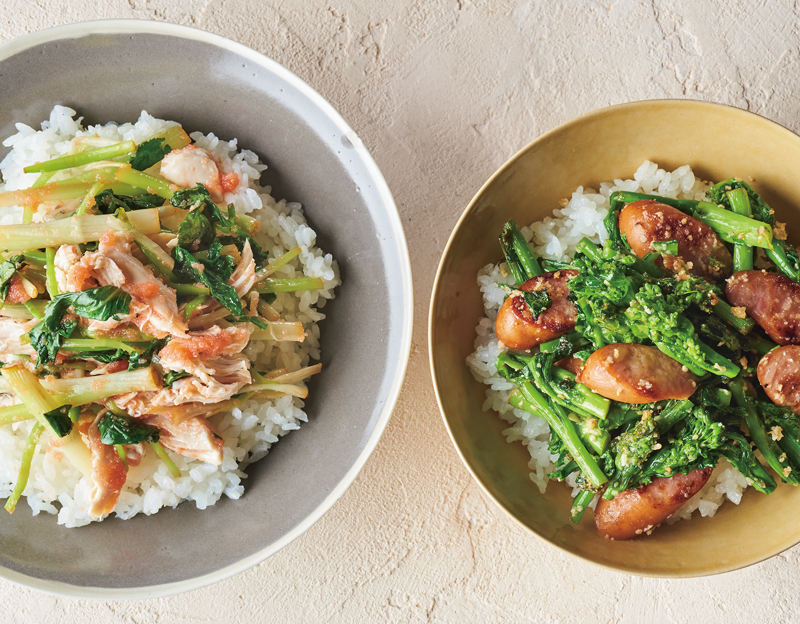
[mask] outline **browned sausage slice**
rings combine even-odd
[[[653,251],[652,243],[676,240],[678,247],[678,254],[683,260],[689,273],[709,279],[719,279],[730,275],[732,268],[732,256],[722,241],[710,227],[698,220],[685,214],[674,208],[653,200],[642,200],[628,204],[619,214],[619,227],[634,251],[640,258]],[[673,270],[673,266],[668,264],[666,268]]]
[[[746,311],[766,332],[779,345],[800,344],[800,285],[783,275],[754,270],[737,272],[727,280],[726,295],[732,306],[744,307]]]
[[[533,278],[520,286],[519,290],[534,292],[546,289],[552,302],[551,307],[536,317],[532,316],[522,297],[518,295],[509,296],[501,307],[496,318],[495,329],[498,339],[511,349],[530,349],[544,342],[552,340],[573,329],[577,320],[577,313],[573,304],[567,298],[569,291],[567,282],[579,273],[575,270],[561,270],[553,272],[547,272]]]
[[[795,413],[800,414],[800,346],[790,345],[774,349],[761,358],[757,368],[758,379],[769,398],[777,405],[790,407]]]
[[[596,525],[599,532],[606,537],[617,540],[630,539],[651,530],[673,514],[705,485],[709,478],[713,469],[709,467],[702,470],[695,470],[686,475],[678,474],[668,478],[657,478],[650,484],[637,489],[626,490],[611,500],[600,499],[594,513]]]
[[[685,399],[692,395],[697,387],[697,377],[675,360],[653,347],[636,344],[617,343],[603,347],[588,357],[576,380],[604,397],[627,403],[642,404],[668,399]]]

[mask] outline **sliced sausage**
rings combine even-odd
[[[754,270],[737,272],[727,280],[726,295],[732,306],[744,307],[747,313],[758,323],[775,342],[781,345],[800,344],[800,285],[783,275]]]
[[[606,537],[617,540],[631,539],[652,529],[668,518],[701,489],[709,479],[713,469],[709,467],[702,470],[695,470],[687,474],[677,474],[668,478],[655,478],[651,484],[622,492],[612,500],[600,499],[594,513],[597,530]]]
[[[573,304],[567,298],[569,291],[567,282],[579,273],[575,270],[560,270],[553,272],[547,272],[535,277],[521,285],[518,289],[528,292],[534,292],[546,289],[552,302],[551,306],[537,317],[533,317],[523,298],[518,295],[510,295],[501,307],[496,318],[495,329],[498,339],[511,349],[530,349],[542,343],[556,338],[575,328],[577,313]]]
[[[757,368],[758,379],[769,398],[777,405],[790,407],[795,413],[800,414],[800,346],[790,345],[774,349],[761,358]]]
[[[628,204],[619,214],[619,227],[634,251],[640,258],[653,251],[652,242],[676,241],[678,245],[678,254],[685,264],[687,271],[694,275],[710,279],[720,279],[730,275],[732,268],[732,256],[720,238],[710,227],[698,220],[683,213],[675,208],[653,200],[642,200]],[[667,264],[666,269],[677,270],[681,265]]]
[[[606,346],[596,351],[588,358],[576,379],[599,394],[607,398],[627,403],[640,404],[669,399],[685,399],[693,394],[697,386],[697,377],[675,360],[653,347],[636,344],[619,343]]]

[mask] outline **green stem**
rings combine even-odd
[[[95,182],[89,190],[81,202],[75,214],[80,215],[84,214],[90,208],[90,204],[93,205],[94,197],[99,194],[104,185],[102,182]]]
[[[750,396],[750,389],[745,387],[745,382],[741,379],[736,379],[730,386],[733,397],[739,407],[744,409],[744,419],[748,429],[750,437],[769,465],[783,480],[794,484],[798,484],[798,475],[794,475],[790,472],[787,476],[783,470],[789,466],[781,460],[783,454],[777,443],[769,436]]]
[[[730,304],[720,299],[713,307],[713,313],[721,319],[729,323],[738,331],[743,334],[747,334],[754,328],[755,322],[751,317],[742,318],[735,316],[732,311]]]
[[[169,456],[166,451],[160,443],[161,442],[151,442],[150,444],[158,456],[165,464],[172,475],[176,478],[180,477],[180,471]]]
[[[38,422],[33,425],[26,442],[23,452],[19,475],[13,491],[11,495],[7,500],[5,504],[5,509],[10,513],[14,512],[16,505],[23,493],[29,479],[32,462],[38,440],[44,430],[43,425]]]
[[[89,150],[75,154],[62,156],[26,167],[22,170],[26,173],[43,172],[53,172],[65,169],[82,166],[91,163],[114,158],[122,155],[132,153],[136,148],[134,141],[125,141],[112,145]]]
[[[48,247],[45,249],[46,261],[46,287],[51,299],[53,299],[60,294],[58,288],[54,263],[56,251],[53,247]]]
[[[599,467],[595,459],[586,449],[581,441],[573,424],[559,405],[550,403],[530,382],[525,382],[519,389],[512,394],[509,400],[513,406],[541,417],[547,421],[556,435],[562,440],[573,459],[581,469],[584,475],[595,488],[598,488],[609,480]]]
[[[289,292],[301,290],[318,290],[324,287],[322,278],[308,277],[301,277],[299,278],[268,278],[262,281],[255,290],[261,294],[267,294],[281,292]]]
[[[44,312],[38,304],[39,302],[35,300],[30,300],[22,304],[30,314],[34,317],[38,319],[44,318]]]
[[[256,272],[256,280],[259,281],[267,277],[272,274],[280,268],[284,266],[302,252],[300,247],[295,247],[262,268]]]
[[[200,294],[191,301],[187,303],[184,309],[184,317],[187,321],[191,317],[192,313],[209,298],[209,294]]]
[[[594,492],[587,490],[581,490],[576,496],[573,501],[570,513],[570,521],[574,524],[578,524],[582,518],[586,510],[594,497]]]
[[[174,194],[168,182],[142,172],[137,171],[128,166],[123,166],[118,169],[115,174],[115,179],[120,182],[145,190],[149,193],[157,195],[169,200]]]
[[[748,217],[752,217],[752,210],[750,204],[749,194],[745,188],[737,188],[726,192],[727,198],[734,213]],[[752,247],[741,244],[735,244],[733,256],[733,271],[736,272],[746,270],[752,270],[754,266],[754,251]]]

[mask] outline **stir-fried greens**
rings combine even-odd
[[[726,297],[725,283],[692,272],[692,263],[679,259],[677,240],[654,241],[649,253],[637,255],[619,225],[620,213],[628,204],[652,199],[710,227],[732,255],[732,273],[759,269],[800,282],[800,262],[795,248],[786,242],[785,232],[767,204],[747,183],[733,178],[714,185],[707,194],[710,201],[697,201],[618,191],[610,196],[611,209],[605,221],[608,238],[601,247],[584,238],[570,262],[538,261],[513,220],[505,224],[499,240],[514,285],[506,287],[508,297],[518,297],[517,306],[527,306],[514,322],[536,321],[550,305],[546,290],[532,281],[543,273],[541,266],[554,271],[578,271],[568,282],[569,296],[576,318],[572,331],[528,349],[519,346],[500,355],[496,364],[500,375],[517,386],[508,400],[514,407],[537,415],[548,422],[551,433],[549,449],[556,460],[550,477],[561,481],[574,474],[580,491],[573,501],[572,521],[578,523],[596,493],[608,500],[661,479],[715,467],[722,457],[730,462],[756,490],[768,494],[776,489],[776,479],[795,485],[800,483],[800,419],[790,406],[774,404],[754,375],[762,357],[778,346],[741,307],[732,306]],[[693,385],[685,398],[629,403],[598,394],[556,363],[572,361],[580,368],[605,346],[632,344],[654,347],[677,362]],[[709,259],[709,273],[725,270],[713,253]],[[638,387],[649,388],[647,379],[641,379]],[[795,338],[779,344],[797,344]]]
[[[36,446],[42,436],[55,439],[61,453],[95,484],[91,512],[97,518],[113,510],[129,466],[140,462],[148,445],[176,476],[178,470],[165,449],[216,464],[222,463],[222,439],[205,417],[238,406],[253,397],[307,396],[303,381],[320,370],[319,364],[296,370],[257,370],[243,351],[250,340],[302,341],[306,334],[300,322],[284,320],[271,305],[277,292],[323,289],[323,280],[315,277],[279,278],[273,274],[301,252],[299,247],[273,257],[254,240],[259,222],[223,204],[222,174],[210,153],[194,146],[182,128],[176,126],[137,145],[132,140],[115,143],[98,138],[73,145],[72,153],[26,167],[24,172],[40,174],[32,187],[0,193],[0,206],[24,206],[23,224],[0,226],[0,380],[0,426],[36,419],[25,446],[19,477],[5,508],[11,513],[26,487]],[[228,174],[227,184],[238,184],[237,174]]]

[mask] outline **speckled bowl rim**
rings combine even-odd
[[[661,98],[650,100],[642,100],[614,105],[589,112],[572,119],[538,136],[510,158],[481,186],[462,213],[452,231],[440,259],[433,286],[428,313],[428,355],[434,389],[439,410],[450,438],[461,460],[480,487],[509,518],[526,531],[545,543],[567,555],[613,572],[643,577],[660,578],[692,578],[712,576],[746,568],[771,558],[791,548],[792,544],[769,551],[749,561],[720,567],[705,573],[672,573],[652,574],[604,564],[568,550],[544,537],[527,525],[506,507],[494,493],[490,482],[481,479],[456,441],[456,437],[445,412],[438,382],[438,373],[433,352],[434,312],[438,301],[439,285],[445,260],[459,231],[465,224],[473,208],[487,189],[499,178],[512,168],[523,155],[540,143],[557,134],[563,132],[588,120],[607,115],[612,112],[630,110],[655,104],[668,104],[690,108],[706,108],[710,110],[732,110],[741,115],[757,117],[799,141],[800,136],[782,125],[761,115],[734,106],[710,102],[672,98]]]
[[[398,398],[410,355],[414,308],[410,257],[402,224],[391,192],[375,161],[356,134],[334,107],[304,81],[277,62],[246,46],[221,36],[191,27],[164,22],[130,19],[109,19],[74,23],[50,28],[13,39],[0,45],[0,62],[31,47],[66,39],[75,39],[98,34],[153,34],[193,40],[212,45],[241,56],[275,74],[299,91],[348,137],[362,160],[373,185],[384,206],[401,259],[402,287],[405,305],[400,343],[401,360],[374,428],[353,465],[322,503],[294,528],[271,545],[233,564],[208,574],[183,581],[137,588],[111,588],[83,587],[27,576],[0,566],[0,578],[52,594],[68,597],[108,600],[157,598],[195,590],[229,578],[260,563],[299,537],[324,515],[352,484],[376,446],[387,424]]]

